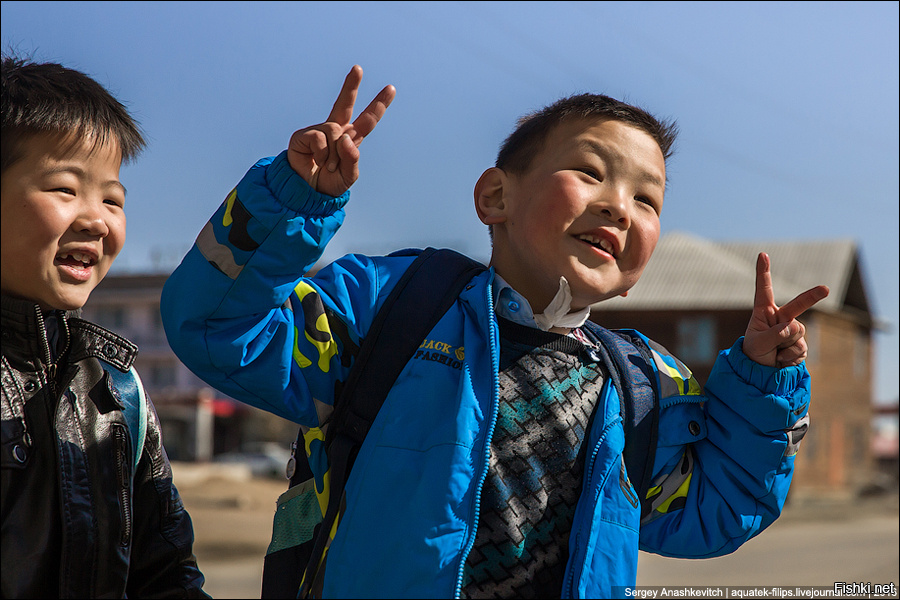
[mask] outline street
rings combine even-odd
[[[694,587],[719,586],[830,586],[836,581],[884,583],[898,583],[898,516],[892,516],[881,515],[839,520],[801,521],[777,521],[770,528],[729,556],[700,560],[669,559],[642,553],[639,560],[638,586],[687,585]]]
[[[730,556],[701,560],[678,560],[640,553],[637,586],[779,586],[783,587],[808,586],[832,587],[837,581],[899,584],[900,534],[896,493],[887,498],[855,504],[820,507],[789,506],[782,517],[766,531]],[[207,581],[204,589],[215,598],[259,598],[263,558],[270,535],[276,497],[287,487],[285,481],[254,479],[239,480],[219,479],[194,481],[186,476],[180,479],[183,468],[177,467],[176,482],[194,521],[196,542],[195,553]]]

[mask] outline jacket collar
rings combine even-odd
[[[590,307],[570,312],[570,306],[572,298],[568,281],[564,277],[560,277],[559,290],[544,312],[536,315],[527,299],[508,284],[500,275],[495,273],[494,298],[495,311],[497,315],[519,324],[545,331],[551,331],[556,328],[573,330],[584,325],[590,314]]]
[[[31,301],[3,295],[0,298],[0,323],[2,323],[2,339],[4,346],[9,345],[30,355],[39,357],[43,362],[48,363],[51,359],[50,343],[45,320],[51,314],[42,310],[39,305]],[[53,316],[63,321],[67,320],[69,316],[77,316],[75,312],[54,311]]]
[[[92,323],[80,319],[81,310],[54,312],[61,326],[59,335],[63,337],[58,348],[60,352],[68,351],[68,360],[74,362],[90,357],[100,358],[125,372],[131,367],[137,354],[137,346],[125,338]],[[50,353],[48,335],[44,320],[45,312],[34,302],[3,295],[0,298],[0,322],[2,322],[2,342],[4,347],[8,345],[17,352],[23,352],[30,356],[38,357],[47,364],[54,360]],[[8,351],[4,348],[4,354]]]

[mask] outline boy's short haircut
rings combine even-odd
[[[499,151],[495,166],[509,173],[522,174],[531,166],[531,161],[541,150],[544,142],[555,127],[564,121],[572,119],[608,119],[622,122],[636,127],[648,133],[658,144],[666,161],[671,156],[678,131],[675,122],[661,121],[642,109],[604,95],[592,94],[581,94],[563,98],[536,112],[526,115],[519,119],[516,129],[504,142]]]
[[[4,172],[21,157],[22,142],[31,136],[43,133],[66,135],[72,134],[81,139],[94,135],[96,144],[102,145],[112,140],[117,143],[124,163],[134,160],[146,144],[138,125],[123,105],[100,84],[85,74],[55,63],[36,63],[30,60],[4,54],[2,58],[2,139],[0,143],[0,172]]]

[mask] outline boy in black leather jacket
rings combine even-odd
[[[124,189],[118,178],[121,163],[133,159],[145,145],[141,133],[126,109],[99,84],[82,73],[54,64],[39,64],[4,55],[2,63],[2,287],[2,509],[0,596],[5,597],[208,597],[201,589],[204,581],[192,554],[193,534],[191,521],[172,482],[172,472],[161,441],[159,421],[132,366],[138,349],[130,341],[79,318],[79,311],[121,250],[125,238]]]

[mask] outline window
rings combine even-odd
[[[117,332],[121,330],[125,325],[127,321],[127,312],[124,306],[107,306],[99,309],[96,314],[96,322],[103,327]]]
[[[167,340],[161,315],[160,306],[158,303],[150,306],[151,319],[150,324],[150,329],[148,333],[148,343],[151,343],[155,345],[167,345]]]
[[[158,362],[151,365],[149,371],[149,387],[157,389],[174,386],[176,382],[176,369],[174,364],[163,362]]]
[[[863,379],[867,375],[869,358],[869,347],[867,335],[864,329],[858,328],[855,335],[854,362],[853,360],[854,372],[854,376],[858,379]]]
[[[682,318],[678,324],[678,346],[677,357],[687,364],[708,364],[714,362],[717,353],[716,336],[716,323],[713,317],[707,316],[694,316]]]
[[[807,344],[807,356],[806,361],[809,365],[817,362],[819,358],[819,337],[818,333],[817,320],[809,320],[807,321],[802,321],[806,329],[804,336]]]
[[[163,322],[162,320],[160,304],[156,304],[151,307],[152,317],[152,324],[153,328],[159,330],[163,330]]]

